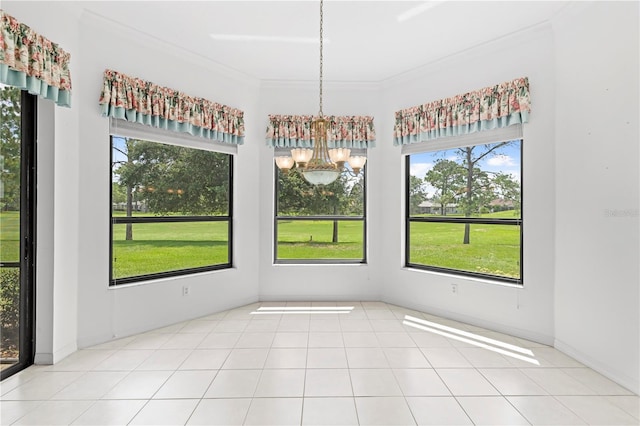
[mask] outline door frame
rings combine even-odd
[[[21,162],[20,200],[20,265],[19,334],[19,353],[18,362],[0,372],[1,381],[33,364],[35,353],[35,311],[36,223],[37,135],[37,98],[22,89],[21,94]]]

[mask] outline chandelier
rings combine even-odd
[[[313,149],[301,148],[291,149],[291,156],[279,156],[275,158],[276,164],[285,175],[295,165],[301,172],[304,178],[313,185],[326,185],[335,181],[342,172],[346,170],[345,166],[347,162],[356,176],[367,161],[365,156],[351,156],[351,150],[347,148],[328,148],[328,134],[330,130],[330,123],[324,116],[322,107],[323,103],[323,0],[320,0],[320,33],[319,37],[320,45],[319,90],[319,111],[318,116],[314,117],[311,126],[311,136],[314,142]]]

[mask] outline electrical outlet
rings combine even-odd
[[[451,284],[451,290],[452,294],[457,295],[458,293],[458,285],[456,284]]]
[[[182,289],[182,295],[184,296],[188,296],[190,293],[190,287],[188,286],[183,286]]]

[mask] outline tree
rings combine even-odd
[[[438,159],[432,169],[428,171],[425,177],[425,181],[435,188],[435,198],[440,204],[441,215],[446,215],[446,205],[456,201],[464,184],[464,168],[459,164],[454,161],[446,159]]]
[[[117,175],[119,179],[120,188],[124,191],[126,198],[126,216],[131,217],[133,213],[133,192],[138,183],[130,176],[134,167],[134,162],[132,156],[132,151],[137,141],[134,139],[124,139],[124,146],[120,147],[112,143],[112,149],[125,156],[126,160],[112,161],[112,174]],[[133,228],[131,223],[126,223],[125,239],[130,242],[133,238]]]
[[[412,215],[419,214],[420,212],[419,205],[427,199],[428,195],[424,185],[425,181],[421,178],[413,175],[409,175],[409,214]]]
[[[462,165],[465,171],[464,195],[461,202],[465,217],[471,217],[473,213],[479,212],[481,206],[487,203],[487,193],[490,189],[489,179],[486,172],[479,169],[478,165],[480,161],[490,156],[498,155],[500,147],[501,148],[506,146],[512,142],[500,142],[502,143],[481,145],[459,148],[457,150],[459,156],[462,160]],[[466,222],[463,240],[463,244],[469,244],[470,236],[470,225]]]
[[[285,216],[338,215],[363,214],[363,175],[351,180],[345,173],[341,174],[337,180],[327,185],[314,186],[306,181],[299,169],[293,168],[286,175],[278,170],[278,187],[277,214]],[[332,242],[338,243],[338,220],[333,220]]]
[[[0,157],[0,177],[3,188],[0,201],[0,209],[4,211],[11,210],[19,210],[20,206],[21,152],[21,90],[13,87],[4,86],[0,86],[0,138],[1,142]]]
[[[116,182],[112,182],[112,188],[111,192],[112,196],[112,203],[118,203],[116,204],[126,203],[127,199],[126,189],[123,186]]]
[[[497,173],[492,180],[492,185],[497,196],[501,200],[505,202],[505,204],[510,203],[513,207],[517,215],[521,209],[521,186],[519,182],[514,179],[511,175],[503,173]]]
[[[224,215],[229,213],[229,188],[230,156],[226,154],[176,146],[135,139],[125,139],[124,144],[113,148],[124,156],[124,160],[115,161],[112,165],[119,184],[126,194],[127,217],[132,216],[134,205],[134,194],[148,212],[159,215],[179,213],[185,215]],[[132,239],[131,224],[127,224],[126,240]]]

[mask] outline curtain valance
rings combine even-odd
[[[30,93],[53,101],[60,106],[70,107],[71,97],[71,80],[69,68],[70,54],[66,52],[56,44],[32,30],[29,26],[21,23],[0,9],[0,83],[26,90]]]
[[[372,148],[375,144],[375,131],[372,116],[324,116],[329,122],[329,130],[327,140],[328,148]],[[290,148],[303,147],[312,148],[315,137],[312,133],[311,124],[315,117],[310,115],[269,115],[269,121],[266,134],[267,145],[274,147],[285,147]]]
[[[151,82],[125,75],[112,70],[105,70],[103,78],[103,86],[99,102],[103,115],[177,132],[185,132],[195,136],[214,140],[220,142],[234,144],[244,144],[244,124],[243,111],[200,98],[192,97],[178,91],[168,88],[159,86]]]
[[[504,127],[514,124],[527,122],[530,110],[530,99],[528,78],[524,77],[475,91],[452,97],[397,111],[394,129],[394,145],[403,145],[450,136],[456,136],[486,130]]]

